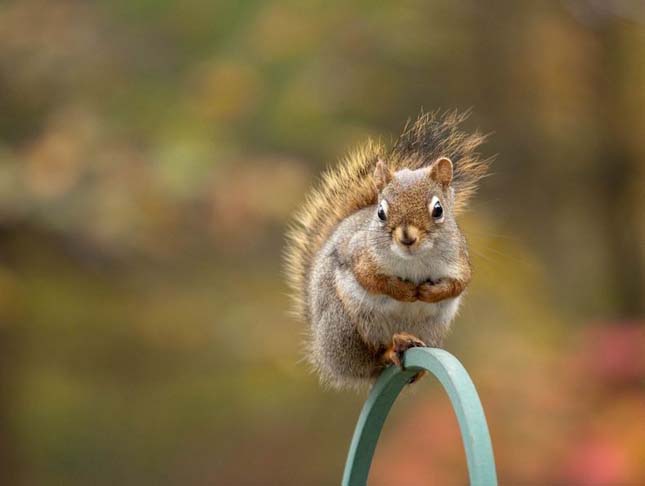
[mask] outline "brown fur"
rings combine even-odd
[[[388,155],[381,144],[370,141],[344,159],[340,164],[324,173],[319,187],[311,192],[291,225],[287,235],[288,241],[285,254],[287,276],[294,304],[294,315],[303,320],[308,320],[306,280],[314,257],[339,222],[361,209],[377,203],[378,188],[372,175],[380,158],[387,160],[388,170],[413,169],[427,167],[438,158],[444,156],[449,157],[455,165],[452,186],[455,191],[455,213],[463,210],[471,196],[475,193],[477,183],[486,173],[489,161],[481,159],[476,150],[485,139],[480,133],[467,134],[458,127],[469,115],[453,111],[441,115],[437,112],[421,114],[414,122],[409,122]]]
[[[479,132],[469,133],[460,130],[459,125],[468,118],[470,112],[460,113],[454,110],[441,115],[437,112],[423,113],[413,122],[408,123],[395,145],[390,156],[393,161],[390,165],[395,171],[404,168],[415,169],[428,166],[434,161],[441,157],[448,157],[454,165],[454,173],[452,183],[455,193],[455,213],[457,214],[464,210],[471,197],[476,193],[478,181],[486,175],[491,159],[482,159],[477,151],[480,145],[484,142],[486,137]]]
[[[441,183],[444,188],[448,187],[453,177],[453,165],[449,158],[441,157],[432,164],[431,169],[430,176],[436,181]]]
[[[469,282],[470,278],[467,279],[443,279],[436,283],[430,282],[426,282],[420,285],[417,289],[417,298],[422,301],[428,303],[435,303],[450,298],[458,297],[466,288]]]
[[[377,163],[374,173],[374,183],[377,191],[381,191],[392,179],[393,173],[390,168],[386,165],[384,161],[380,160]]]

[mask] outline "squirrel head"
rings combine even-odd
[[[393,173],[381,159],[377,163],[374,174],[374,183],[379,194],[373,223],[374,229],[380,236],[379,241],[388,245],[392,251],[400,256],[407,257],[430,250],[438,239],[445,238],[450,239],[457,227],[452,212],[454,200],[454,192],[451,186],[453,174],[453,164],[448,157],[439,157],[430,166],[414,170],[404,169]],[[383,238],[384,233],[388,238]]]

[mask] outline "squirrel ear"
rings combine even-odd
[[[392,179],[392,172],[380,158],[376,165],[375,171],[373,176],[375,185],[378,191],[381,191]]]
[[[453,174],[453,166],[452,162],[449,158],[445,157],[440,157],[431,165],[430,170],[430,177],[434,180],[440,183],[445,187],[449,185],[452,180]]]

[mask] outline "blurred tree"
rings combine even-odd
[[[596,164],[598,168],[596,183],[600,230],[606,241],[608,257],[610,282],[609,289],[613,290],[616,312],[624,317],[633,318],[645,315],[645,249],[643,237],[645,233],[645,173],[642,135],[645,131],[645,97],[642,89],[633,90],[635,86],[645,86],[645,71],[642,60],[645,53],[645,40],[641,29],[631,21],[618,20],[607,15],[599,15],[597,25],[600,47],[598,51],[598,92],[594,98],[599,104],[601,143]]]

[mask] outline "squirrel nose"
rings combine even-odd
[[[417,242],[418,238],[418,232],[417,227],[411,226],[398,227],[395,233],[397,239],[402,245],[407,246],[412,246]]]
[[[417,238],[410,237],[406,235],[404,235],[404,237],[400,240],[403,245],[407,246],[411,246],[416,242]]]

